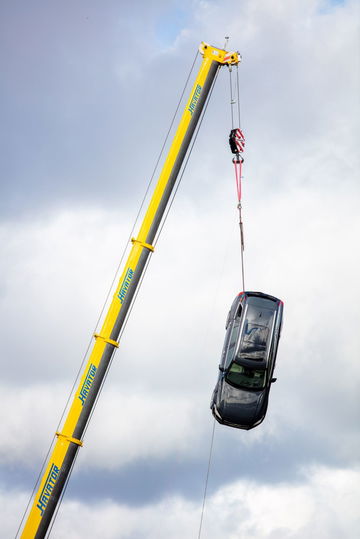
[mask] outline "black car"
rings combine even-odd
[[[234,427],[248,430],[260,424],[265,418],[271,384],[276,381],[273,375],[281,329],[283,310],[283,302],[277,298],[260,292],[247,292],[239,293],[233,302],[227,318],[225,340],[219,370],[219,377],[212,396],[211,405],[212,413],[219,423]]]

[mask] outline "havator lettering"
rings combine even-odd
[[[89,393],[91,387],[93,383],[97,369],[96,365],[91,364],[87,372],[85,379],[83,383],[78,397],[81,401],[83,406]]]
[[[37,501],[37,507],[40,511],[42,517],[46,508],[52,492],[59,475],[60,469],[53,463],[51,466],[49,473],[47,477],[43,488]]]
[[[118,297],[120,299],[120,303],[122,304],[124,300],[134,274],[134,271],[130,268],[128,268],[123,282],[119,290]]]
[[[191,114],[192,115],[195,109],[195,108],[200,96],[202,88],[198,83],[195,89],[193,96],[192,96],[188,110]]]

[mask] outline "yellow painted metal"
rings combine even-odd
[[[95,339],[101,339],[107,343],[108,343],[117,348],[119,347],[119,343],[116,341],[112,339],[110,339],[98,334],[94,334]]]
[[[150,243],[141,242],[138,240],[134,238],[131,238],[131,242],[134,244],[135,243],[139,243],[142,247],[146,248],[152,252],[154,251],[154,246],[149,244]]]
[[[211,60],[219,62],[221,64],[227,64],[229,65],[238,64],[241,60],[240,54],[237,52],[229,52],[219,48],[213,47],[206,43],[202,42],[199,47],[200,52],[204,58],[210,58]]]
[[[61,436],[68,440],[68,441],[77,444],[75,445],[83,446],[83,442],[82,441],[72,437],[70,437],[62,433],[58,432],[56,432],[56,436],[58,437],[62,437]]]
[[[202,88],[208,74],[213,61],[223,64],[236,64],[240,61],[238,53],[229,53],[202,42],[199,48],[203,58],[188,101],[173,140],[137,237],[134,241],[126,263],[100,332],[101,338],[96,339],[68,413],[60,436],[55,440],[54,447],[47,464],[21,535],[21,539],[33,539],[40,525],[43,511],[48,501],[59,474],[70,443],[74,441],[73,434],[82,410],[81,392],[88,377],[94,373],[98,367],[107,342],[111,342],[111,333],[121,308],[127,288],[126,284],[135,271],[141,254],[144,247],[151,248],[146,242],[147,236],[161,201],[179,151],[192,117],[194,97],[199,86]]]

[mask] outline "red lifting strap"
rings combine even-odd
[[[236,184],[238,199],[239,204],[241,200],[241,188],[242,170],[243,158],[239,156],[239,158],[234,158],[233,161],[235,169]]]

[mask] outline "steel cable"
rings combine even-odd
[[[240,130],[241,128],[240,96],[239,81],[239,74],[238,63],[236,66],[236,90],[235,90],[237,97],[235,101],[233,94],[232,70],[232,66],[229,66],[230,92],[230,101],[231,121],[232,129],[234,129],[234,107],[237,103],[237,110],[238,126]],[[239,226],[240,238],[241,272],[241,276],[242,290],[245,291],[245,273],[244,250],[244,231],[242,217],[242,205],[239,197],[237,206],[239,213]],[[240,168],[240,175],[239,179],[240,185],[242,179],[241,172],[242,168]]]
[[[216,421],[214,417],[213,422],[213,423],[211,439],[209,455],[208,462],[206,477],[205,484],[203,499],[201,514],[199,529],[198,535],[198,539],[200,539],[202,530],[203,519],[207,494],[207,490],[209,478],[212,459],[213,448],[214,438],[215,429]]]
[[[128,245],[130,242],[137,223],[154,178],[158,166],[166,145],[181,103],[199,52],[197,52],[195,56],[178,102],[165,138],[144,195],[135,220],[122,255],[105,301],[97,322],[94,332],[95,333],[101,319],[110,295],[120,270]],[[104,384],[107,378],[109,370],[114,358],[116,349],[110,361],[95,400],[95,402],[83,433],[83,438],[84,438],[98,402],[100,396],[102,392]],[[151,257],[149,257],[145,267],[135,294],[125,320],[121,331],[119,335],[119,340],[120,340],[125,328],[146,272]],[[54,523],[67,487],[70,477],[71,471],[68,476],[58,504],[52,520],[51,529]],[[85,356],[86,357],[92,341],[91,339]],[[78,455],[78,451],[72,465],[72,469]],[[81,372],[85,358],[84,358],[79,372]],[[74,390],[76,382],[73,387]],[[71,394],[69,398],[70,401]]]
[[[93,335],[96,331],[103,316],[105,308],[119,273],[124,258],[138,221],[140,215],[154,178],[158,166],[162,156],[185,92],[199,53],[199,51],[196,53],[179,99],[163,143],[141,202],[130,233],[122,252],[121,257],[102,307],[79,368],[72,386],[55,432],[60,431],[60,427],[81,374],[93,340]],[[41,468],[34,485],[15,536],[15,539],[18,537],[23,523],[42,476],[46,464],[57,435],[54,435],[44,459],[42,463]],[[62,499],[65,493],[70,475],[69,475],[66,484],[62,492],[61,498],[58,504],[47,536],[50,534],[53,525]],[[96,402],[88,421],[88,424],[96,406]],[[98,397],[100,395],[102,387],[101,387]],[[87,426],[84,432],[85,436]],[[105,376],[102,386],[105,381]]]

